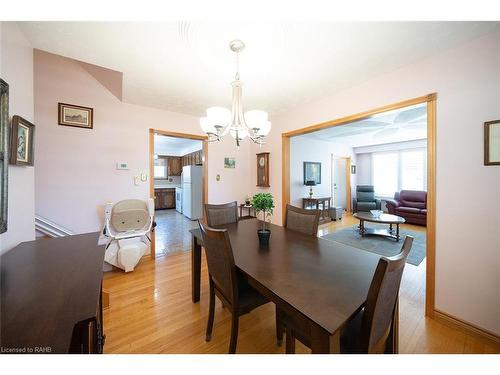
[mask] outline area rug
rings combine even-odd
[[[354,225],[356,226],[339,229],[334,232],[321,237],[321,238],[346,244],[357,248],[384,256],[392,256],[398,254],[401,250],[405,235],[412,235],[414,239],[407,261],[407,263],[418,266],[426,256],[426,232],[414,231],[400,228],[400,234],[401,238],[398,243],[393,239],[378,236],[368,235],[362,238],[359,234],[358,225]],[[387,229],[388,225],[364,222],[366,227],[373,228]]]

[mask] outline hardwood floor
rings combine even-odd
[[[191,263],[190,244],[183,243],[182,251],[159,257],[154,262],[148,257],[143,258],[134,271],[128,274],[118,270],[106,273],[104,279],[104,287],[110,294],[110,307],[104,311],[104,328],[106,336],[105,353],[227,353],[229,341],[231,316],[217,301],[212,342],[205,342],[205,331],[208,313],[208,278],[205,257],[202,261],[202,283],[200,304],[191,303]],[[400,294],[400,353],[500,353],[500,347],[494,347],[483,341],[424,317],[425,281],[425,261],[418,267],[406,264]],[[274,305],[269,303],[240,318],[240,326],[237,353],[284,353],[284,346],[276,346]],[[336,228],[354,225],[358,221],[347,215],[343,220],[322,225],[319,230],[320,235],[333,232]],[[296,353],[310,353],[309,349],[296,342]],[[410,226],[414,230],[425,230],[421,227]]]

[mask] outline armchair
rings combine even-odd
[[[373,185],[358,185],[356,188],[356,196],[353,200],[353,212],[363,211],[364,212],[368,212],[371,210],[381,210],[381,200],[376,198],[375,197],[374,189]]]

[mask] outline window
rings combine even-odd
[[[168,177],[167,174],[167,159],[159,157],[158,159],[155,159],[154,166],[154,178],[157,179],[165,179]]]
[[[426,176],[426,148],[418,148],[418,149],[384,152],[377,152],[372,154],[372,180],[375,190],[375,195],[383,197],[393,197],[395,192],[402,190],[420,190],[425,191],[427,183]]]
[[[424,153],[420,150],[413,150],[409,151],[405,151],[401,152],[401,159],[400,163],[401,173],[401,181],[400,188],[406,190],[426,190],[426,187],[424,183],[425,168],[424,159]]]
[[[375,189],[375,193],[377,196],[392,197],[398,189],[398,152],[391,152],[389,153],[374,153],[372,158],[373,166],[373,182]]]

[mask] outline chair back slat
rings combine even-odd
[[[380,259],[370,286],[363,316],[361,336],[361,345],[364,353],[384,353],[387,339],[390,333],[402,277],[406,261],[412,245],[413,240],[413,236],[406,236],[400,253],[393,257],[383,257]]]
[[[199,222],[202,235],[208,267],[209,274],[216,287],[233,306],[237,300],[238,296],[236,272],[234,257],[228,233],[226,229],[215,229],[209,227]]]
[[[300,232],[306,234],[310,235],[317,236],[318,227],[320,214],[319,210],[309,210],[303,209],[287,204],[286,209],[285,223],[284,226],[288,229]]]
[[[226,204],[222,204],[218,205],[214,204],[206,204],[204,205],[207,222],[210,227],[238,222],[237,202],[235,201]]]

